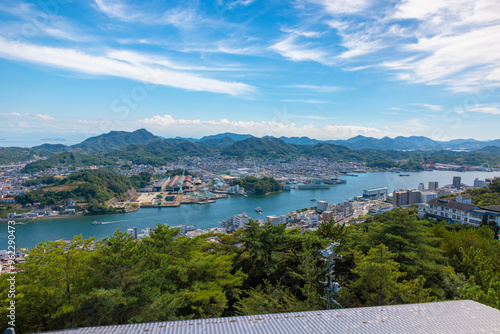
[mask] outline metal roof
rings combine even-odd
[[[185,334],[190,333],[211,334],[234,333],[242,334],[249,333],[281,333],[285,334],[322,333],[336,333],[363,334],[370,333],[385,334],[390,333],[401,334],[405,333],[446,334],[500,333],[500,311],[476,302],[468,300],[414,304],[330,310],[234,317],[148,323],[80,328],[57,331],[58,334],[161,334]]]

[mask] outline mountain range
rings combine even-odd
[[[371,163],[378,161],[374,166],[391,165],[397,160],[407,160],[420,161],[422,154],[435,157],[435,162],[470,164],[479,163],[495,163],[496,157],[500,157],[500,140],[486,141],[479,141],[472,139],[454,140],[446,142],[435,141],[426,137],[401,137],[391,138],[385,137],[380,139],[358,136],[345,140],[336,140],[322,141],[305,137],[284,137],[276,138],[269,136],[259,138],[246,134],[223,133],[204,137],[200,139],[186,138],[164,138],[154,135],[143,128],[132,132],[115,131],[89,138],[82,142],[71,146],[60,144],[45,144],[31,148],[9,147],[0,149],[0,164],[30,160],[37,157],[51,157],[32,170],[38,170],[63,163],[69,164],[73,161],[89,161],[88,154],[101,157],[104,163],[121,159],[145,164],[160,165],[183,156],[208,156],[218,154],[234,158],[257,157],[265,158],[274,157],[288,158],[301,156],[310,157],[323,157],[336,160],[356,160]],[[71,157],[62,153],[72,153]]]

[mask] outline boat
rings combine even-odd
[[[311,201],[317,201],[317,198],[314,198],[314,197],[309,200]]]
[[[94,225],[101,225],[104,224],[100,221],[95,221],[91,224]]]
[[[215,203],[215,200],[205,200],[203,201],[199,201],[195,203],[201,205],[205,204],[214,203]]]
[[[410,176],[410,174],[401,174],[398,176]]]
[[[263,212],[262,208],[258,207],[254,209],[256,210],[255,211],[259,213],[262,213]]]
[[[305,190],[322,189],[327,189],[331,188],[327,185],[325,184],[300,184],[302,185],[297,185],[297,189],[300,190]]]
[[[351,174],[345,174],[345,176],[358,177],[358,175],[356,174],[349,173]]]

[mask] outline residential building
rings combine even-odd
[[[419,205],[418,212],[418,217],[427,217],[439,220],[445,220],[449,222],[457,222],[478,227],[482,223],[495,223],[500,226],[500,205],[479,207],[471,203],[470,195],[461,195],[454,198],[447,198],[443,199],[437,198],[431,200],[427,203],[423,203]]]
[[[334,212],[332,211],[323,211],[321,216],[321,220],[324,222],[329,222],[330,220],[330,219],[334,217]]]
[[[245,212],[241,213],[243,214],[234,215],[233,218],[233,225],[236,229],[245,227],[245,225],[249,223],[249,218],[247,213]]]
[[[418,188],[416,188],[420,191],[424,191],[424,187],[425,188],[423,183],[419,183]]]
[[[321,212],[326,211],[328,208],[329,203],[325,201],[317,201],[317,210]]]
[[[413,204],[422,202],[421,201],[421,195],[420,191],[412,189],[408,189],[410,190],[404,190],[394,191],[393,196],[393,201],[392,199],[393,206],[399,207],[400,206],[407,206]]]
[[[438,181],[429,181],[428,186],[428,190],[431,191],[436,191],[438,187]]]
[[[266,222],[269,223],[269,222],[273,224],[273,225],[277,225],[287,223],[287,219],[286,215],[279,215],[281,216],[273,215],[269,215],[271,216],[266,216]]]
[[[455,189],[460,190],[461,188],[461,177],[459,176],[454,176],[453,179],[452,185]]]
[[[135,227],[133,228],[131,228],[127,229],[127,234],[131,235],[134,239],[137,239],[137,228]]]
[[[473,184],[474,188],[481,188],[485,186],[485,182],[484,180],[480,180],[477,178],[475,179]]]
[[[437,192],[433,191],[421,191],[421,198],[420,202],[423,203],[429,202],[431,199],[439,197],[437,196]]]

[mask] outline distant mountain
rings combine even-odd
[[[69,146],[62,144],[44,144],[37,146],[33,147],[33,149],[38,151],[41,155],[50,155],[50,153],[58,153],[65,152],[71,150]]]
[[[132,144],[142,144],[161,139],[144,129],[140,129],[133,132],[119,131],[112,131],[108,133],[94,137],[89,138],[81,143],[70,146],[71,150],[86,153],[104,153],[119,149],[124,148]]]
[[[251,137],[244,140],[237,141],[223,151],[222,154],[234,157],[245,157],[249,156],[256,157],[266,157],[270,156],[279,157],[284,157],[297,155],[301,151],[293,144],[286,144],[283,140],[276,138],[261,138]]]
[[[314,139],[312,139],[308,137],[285,137],[283,136],[278,139],[280,139],[287,143],[291,144],[302,145],[315,145],[322,142],[322,141]]]
[[[223,150],[224,149],[230,146],[237,141],[229,137],[224,137],[222,138],[215,139],[215,138],[199,141],[199,143],[210,146],[211,147]]]
[[[207,145],[199,143],[194,143],[181,139],[172,139],[160,140],[162,139],[140,145],[136,144],[130,145],[125,148],[108,153],[106,157],[131,161],[138,164],[162,165],[183,156],[209,156],[215,154],[217,150]]]
[[[209,139],[220,139],[225,137],[230,138],[236,141],[241,141],[254,136],[246,134],[225,133],[221,133],[221,134],[205,136],[198,140],[198,142],[202,142]]]
[[[483,153],[487,153],[500,154],[500,146],[488,146],[484,147],[475,151],[476,152]]]

